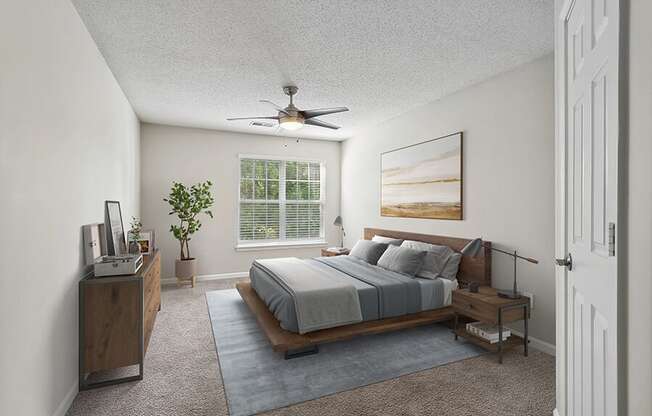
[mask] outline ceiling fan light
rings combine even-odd
[[[290,130],[296,130],[300,129],[303,125],[305,121],[301,118],[296,116],[288,116],[286,117],[282,117],[280,120],[280,125],[283,129]]]

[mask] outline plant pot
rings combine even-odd
[[[191,258],[189,259],[181,260],[177,259],[175,262],[175,276],[180,279],[188,279],[192,277],[196,276],[197,266],[197,258]]]

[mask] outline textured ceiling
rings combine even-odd
[[[277,128],[251,127],[247,121],[227,122],[226,117],[275,115],[274,110],[257,100],[268,99],[285,106],[288,98],[282,92],[282,85],[295,84],[300,88],[294,104],[303,109],[348,105],[351,112],[322,117],[324,121],[344,126],[337,131],[308,126],[290,134],[294,137],[337,139],[349,137],[358,129],[390,118],[550,52],[553,47],[553,0],[461,0],[399,1],[331,0],[313,1],[267,0],[263,1],[191,0],[72,0],[141,120],[149,122],[266,134],[285,134]]]

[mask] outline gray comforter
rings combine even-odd
[[[338,273],[333,269],[313,260],[301,260],[297,258],[278,258],[274,259],[258,260],[254,263],[255,267],[263,270],[290,294],[295,306],[298,330],[301,334],[318,330],[360,322],[362,319],[359,301],[355,287],[349,283],[331,276]]]
[[[394,317],[443,306],[444,302],[444,290],[442,281],[417,279],[375,266],[350,256],[338,256],[300,260],[314,266],[320,265],[331,280],[353,286],[357,290],[362,320],[366,321]],[[266,267],[261,267],[260,262],[256,261],[250,271],[252,286],[284,329],[294,332],[300,332],[297,317],[296,303],[292,293],[279,282],[280,277]],[[428,296],[424,296],[422,283],[428,285]],[[427,297],[428,305],[423,304]]]

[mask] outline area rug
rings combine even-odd
[[[272,351],[271,346],[252,314],[235,289],[206,292],[207,303],[229,410],[231,416],[247,416],[398,377],[404,375],[479,355],[484,351],[479,348],[462,340],[455,341],[448,327],[438,325],[429,325],[390,333],[360,337],[345,341],[322,345],[318,354],[285,360],[282,354]]]

